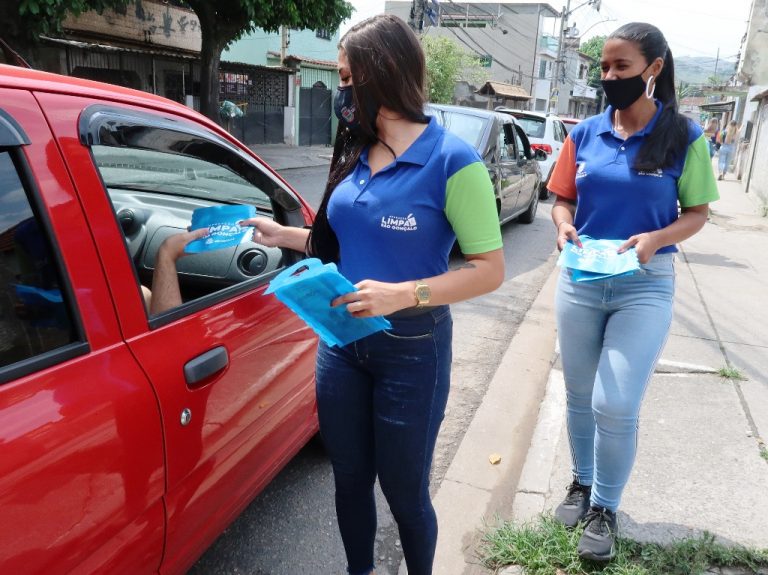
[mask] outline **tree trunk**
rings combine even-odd
[[[219,67],[221,54],[224,43],[215,37],[213,33],[208,34],[202,33],[201,58],[200,101],[201,113],[220,124],[219,107]]]

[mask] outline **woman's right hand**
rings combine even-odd
[[[253,236],[253,241],[268,247],[281,247],[284,242],[284,226],[269,218],[264,217],[248,218],[240,222],[240,226],[250,226],[254,227]]]
[[[557,243],[558,251],[562,251],[569,240],[581,249],[582,245],[576,229],[571,223],[563,222],[558,226]]]

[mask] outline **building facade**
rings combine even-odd
[[[764,160],[768,153],[768,59],[764,58],[768,50],[768,38],[764,32],[768,27],[768,0],[753,0],[751,7],[746,37],[737,70],[737,80],[743,83],[748,90],[742,120],[742,133],[744,141],[741,145],[740,156],[737,160],[737,166],[748,193],[754,194],[764,206],[768,206],[768,163]]]
[[[160,95],[199,110],[201,29],[197,15],[180,0],[137,0],[123,9],[105,10],[102,14],[92,11],[64,20],[62,35],[42,38],[41,61],[43,69],[56,73],[117,84]],[[220,102],[228,104],[221,109],[236,111],[222,114],[221,123],[237,138],[249,145],[268,143],[311,144],[330,144],[335,128],[331,106],[331,89],[339,83],[335,60],[339,34],[326,31],[291,31],[286,34],[292,47],[311,57],[288,57],[281,63],[280,53],[284,38],[281,34],[255,33],[236,43],[222,54],[219,72]],[[322,106],[310,106],[308,116],[302,117],[302,95],[305,87],[310,88],[307,102],[314,103],[321,84],[325,95]],[[302,131],[309,130],[307,138],[301,138]],[[275,48],[278,57],[270,57]]]
[[[223,53],[222,58],[243,63],[273,67],[285,66],[291,70],[293,75],[290,91],[290,110],[286,111],[286,126],[285,139],[286,143],[301,145],[330,145],[334,138],[338,122],[332,110],[332,99],[339,82],[337,63],[339,32],[324,29],[312,30],[299,30],[285,29],[278,33],[268,33],[261,30],[247,35],[235,42]]]
[[[535,64],[544,19],[557,16],[558,12],[549,4],[530,2],[451,2],[431,3],[431,17],[424,17],[422,34],[449,38],[470,54],[476,56],[488,71],[488,81],[520,87],[529,96],[535,91],[537,72]],[[476,92],[482,87],[463,82],[456,95],[456,101],[477,107],[488,107],[488,98]],[[390,0],[385,3],[385,11],[409,22],[413,3],[409,0]]]

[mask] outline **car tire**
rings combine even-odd
[[[535,193],[534,192],[531,202],[525,212],[522,213],[518,218],[518,222],[525,224],[529,224],[534,221],[539,201],[539,194]]]
[[[552,193],[548,190],[547,186],[547,182],[543,182],[540,184],[539,191],[539,199],[545,201],[549,199]]]

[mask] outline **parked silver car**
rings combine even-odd
[[[540,199],[547,199],[549,195],[547,185],[567,135],[567,131],[562,121],[558,116],[541,112],[519,110],[502,107],[497,107],[496,110],[505,114],[512,115],[523,129],[531,142],[531,146],[535,149],[544,151],[548,157],[540,162],[543,179],[540,189]]]
[[[512,116],[492,111],[468,107],[429,103],[425,110],[427,114],[433,115],[448,131],[460,137],[472,145],[484,160],[494,186],[500,223],[504,223],[515,218],[522,223],[530,223],[534,221],[539,199],[539,192],[542,177],[538,162],[544,158],[544,152],[533,151],[525,133]]]

